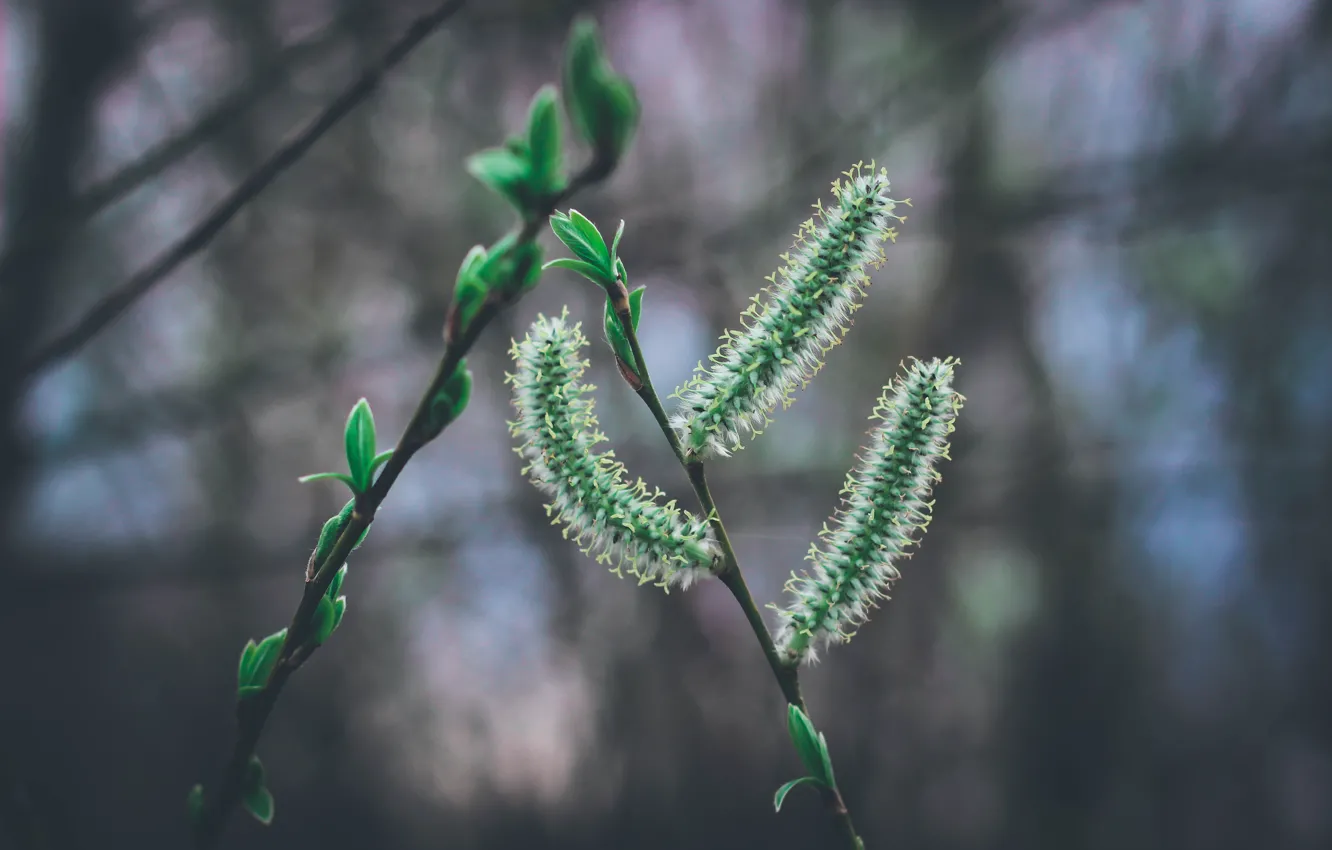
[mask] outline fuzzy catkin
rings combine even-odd
[[[775,643],[787,661],[813,662],[818,646],[848,640],[899,575],[895,562],[910,556],[908,550],[928,525],[932,503],[927,501],[933,483],[940,479],[934,465],[948,456],[948,440],[964,398],[951,388],[956,359],[915,361],[881,395],[871,418],[878,420],[868,444],[846,482],[833,530],[825,526],[806,559],[813,562],[813,571],[793,577],[786,588],[794,598],[780,614]]]
[[[517,371],[505,377],[511,386],[518,420],[509,424],[511,433],[521,441],[516,451],[529,462],[523,472],[550,500],[546,511],[565,524],[564,533],[601,562],[614,564],[613,572],[627,571],[644,583],[688,586],[693,580],[710,574],[719,557],[719,547],[707,521],[660,499],[661,491],[650,491],[640,479],[631,485],[624,481],[624,466],[613,459],[613,452],[596,453],[593,449],[604,440],[593,411],[592,386],[580,383],[587,363],[580,355],[587,342],[580,325],[567,323],[567,311],[558,318],[539,317],[524,340],[514,342],[511,352]]]
[[[681,402],[671,421],[688,453],[695,457],[726,456],[740,448],[743,433],[759,434],[779,401],[789,406],[791,391],[807,382],[821,368],[824,354],[841,341],[869,281],[865,266],[882,262],[881,240],[897,236],[889,221],[904,219],[893,214],[897,202],[887,196],[889,185],[885,171],[870,164],[867,169],[858,164],[832,184],[837,206],[825,211],[819,203],[817,215],[802,224],[792,250],[781,256],[787,265],[768,278],[767,299],[757,298],[741,317],[742,331],[726,333],[709,366],[700,364],[692,378],[675,393]]]

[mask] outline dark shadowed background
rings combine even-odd
[[[854,641],[806,673],[806,692],[869,850],[1332,847],[1332,3],[1325,0],[897,0],[621,0],[599,3],[473,0],[215,239],[71,357],[27,378],[21,361],[179,238],[430,7],[424,0],[11,0],[3,4],[4,274],[0,305],[0,845],[20,848],[187,847],[186,790],[216,780],[231,743],[236,659],[242,644],[288,623],[319,524],[343,504],[338,484],[297,484],[298,475],[340,467],[346,410],[368,396],[388,444],[407,420],[440,352],[440,330],[460,259],[510,226],[509,211],[463,170],[464,157],[517,128],[537,87],[558,77],[562,43],[576,11],[595,14],[617,67],[637,84],[644,115],[634,150],[613,178],[574,202],[604,228],[627,219],[622,256],[647,293],[642,339],[659,388],[677,387],[737,316],[840,170],[874,157],[914,207],[846,343],[760,440],[710,473],[756,598],[771,603],[833,508],[879,389],[905,356],[961,356],[958,387],[967,397],[930,532],[888,603]],[[522,477],[505,427],[507,343],[539,313],[569,309],[588,324],[601,423],[630,470],[688,503],[688,486],[644,408],[616,376],[599,334],[599,294],[561,271],[493,326],[469,361],[478,383],[467,415],[411,463],[350,566],[346,625],[288,686],[260,747],[278,805],[271,828],[237,815],[223,846],[259,848],[813,848],[833,839],[814,795],[800,789],[775,816],[771,792],[799,772],[778,692],[739,610],[719,583],[670,594],[617,579],[563,540]]]

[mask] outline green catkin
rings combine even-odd
[[[915,361],[884,390],[871,417],[879,422],[843,490],[843,503],[834,518],[836,527],[820,532],[821,544],[813,545],[807,558],[814,564],[811,572],[792,577],[786,588],[794,598],[780,613],[775,642],[780,653],[790,662],[813,662],[819,646],[848,640],[881,599],[886,599],[890,583],[900,576],[894,562],[910,556],[909,549],[928,525],[932,503],[927,501],[933,483],[940,479],[934,465],[948,456],[948,441],[964,398],[952,389],[955,359]]]
[[[893,214],[897,202],[887,196],[889,185],[885,171],[858,164],[832,184],[837,206],[825,211],[819,203],[816,216],[802,224],[791,251],[781,256],[786,265],[770,278],[766,301],[757,296],[741,318],[740,332],[727,331],[709,366],[700,364],[693,377],[674,394],[682,401],[671,421],[688,453],[695,457],[725,456],[740,448],[743,433],[760,434],[779,401],[789,406],[793,389],[808,382],[821,367],[825,353],[842,340],[869,282],[865,267],[883,262],[882,240],[897,237],[890,220],[906,220]]]
[[[612,563],[617,575],[626,570],[644,583],[688,586],[693,580],[710,574],[719,557],[719,548],[707,521],[675,506],[673,502],[660,503],[661,492],[649,490],[641,480],[626,484],[623,465],[613,459],[613,452],[596,453],[593,449],[604,440],[593,411],[592,386],[579,383],[588,363],[579,356],[587,342],[580,325],[567,323],[567,310],[558,318],[539,317],[524,340],[514,343],[511,352],[517,370],[506,377],[519,418],[509,428],[520,444],[516,450],[529,464],[522,472],[551,500],[546,511],[565,525],[564,533],[603,563]]]

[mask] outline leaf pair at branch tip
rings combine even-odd
[[[556,86],[547,84],[537,92],[531,103],[526,135],[509,137],[502,147],[486,149],[469,157],[465,168],[481,182],[511,203],[524,219],[537,215],[548,200],[564,191],[567,181],[563,160],[562,130],[557,107],[558,95]]]
[[[560,240],[577,257],[556,259],[546,264],[545,268],[563,268],[576,272],[604,289],[607,294],[603,322],[605,336],[615,355],[622,374],[636,392],[642,385],[643,370],[636,360],[616,307],[616,299],[623,294],[628,282],[627,270],[618,254],[626,223],[621,219],[609,249],[597,227],[577,210],[571,209],[567,214],[558,212],[551,216],[551,227]],[[628,298],[632,327],[636,333],[639,324],[644,286],[630,292]]]
[[[585,277],[608,291],[614,289],[617,276],[620,282],[627,285],[627,274],[618,256],[618,248],[624,231],[625,221],[621,221],[609,249],[596,226],[588,219],[575,209],[571,209],[566,213],[556,211],[550,218],[550,225],[557,238],[574,254],[576,258],[561,258],[548,262],[542,269],[557,268],[568,269]]]
[[[583,17],[575,22],[568,41],[564,70],[564,94],[566,109],[577,132],[594,150],[597,160],[610,167],[617,163],[629,147],[637,128],[641,108],[633,85],[611,67],[601,42],[596,24],[589,18]]]

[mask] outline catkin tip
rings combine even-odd
[[[832,183],[836,205],[825,208],[821,200],[815,204],[816,215],[799,225],[792,248],[781,257],[785,265],[768,279],[770,284],[741,316],[739,331],[727,331],[717,351],[676,394],[680,406],[671,421],[682,443],[699,457],[726,456],[742,447],[745,440],[761,433],[778,404],[790,405],[794,389],[804,386],[821,368],[825,354],[841,341],[869,283],[867,268],[882,262],[882,240],[891,238],[896,202],[887,195],[889,184],[885,170],[859,162]]]
[[[786,658],[811,663],[819,646],[848,641],[881,601],[887,600],[889,587],[900,575],[896,563],[906,560],[929,524],[933,503],[929,498],[933,484],[939,480],[937,464],[948,457],[948,440],[964,398],[952,388],[956,358],[923,362],[913,358],[884,390],[872,410],[869,441],[848,477],[831,527],[825,525],[808,556],[812,569],[793,577],[787,585],[789,603],[780,612],[775,644]]]

